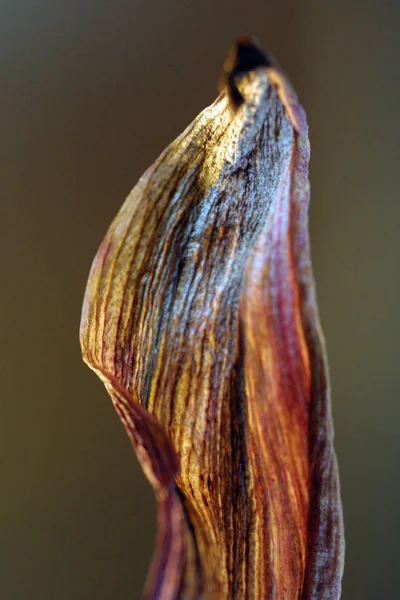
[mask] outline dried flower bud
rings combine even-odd
[[[124,424],[140,462],[155,491],[158,502],[158,540],[144,595],[153,599],[339,599],[344,549],[338,474],[334,451],[325,350],[319,323],[309,252],[307,215],[309,196],[308,172],[309,148],[305,115],[285,77],[253,41],[244,37],[236,43],[225,69],[222,93],[161,155],[139,180],[112,224],[94,260],[87,287],[80,331],[83,358],[103,381]]]

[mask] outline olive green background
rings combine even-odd
[[[337,451],[340,463],[347,541],[347,554],[343,600],[393,600],[400,598],[399,537],[400,532],[399,431],[399,245],[400,201],[399,194],[400,90],[399,1],[231,0],[32,1],[0,1],[0,141],[1,255],[0,270],[0,599],[5,600],[118,600],[139,598],[155,536],[155,502],[101,382],[81,362],[78,335],[81,304],[91,260],[114,214],[143,171],[202,108],[213,101],[221,68],[232,39],[239,33],[252,33],[275,55],[291,79],[308,114],[312,147],[312,197],[311,220],[312,249],[322,318],[330,354]]]

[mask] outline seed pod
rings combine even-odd
[[[138,182],[114,220],[94,260],[86,290],[80,333],[83,358],[103,381],[124,424],[145,473],[153,485],[158,503],[158,540],[143,596],[149,599],[277,599],[330,600],[339,598],[344,549],[339,483],[334,448],[325,350],[319,323],[309,249],[307,216],[309,197],[308,171],[309,147],[305,115],[283,74],[251,39],[238,39],[226,64],[220,94],[159,157]]]

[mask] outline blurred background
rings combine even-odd
[[[394,600],[400,597],[398,542],[400,531],[399,343],[400,253],[399,143],[400,139],[399,2],[394,0],[272,1],[229,0],[34,1],[0,0],[0,196],[1,200],[0,395],[0,597],[4,600],[118,600],[139,598],[152,550],[155,533],[155,502],[104,387],[81,361],[78,334],[82,298],[92,258],[110,222],[138,178],[169,142],[216,96],[216,84],[228,49],[236,34],[251,33],[274,54],[291,79],[308,114],[312,148],[311,178],[312,192],[311,223],[312,250],[322,318],[330,357],[337,450],[340,466],[347,541],[347,556],[343,592],[343,600]]]

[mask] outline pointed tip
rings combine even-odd
[[[250,72],[259,68],[267,68],[270,82],[277,88],[280,99],[285,108],[288,117],[297,133],[302,134],[307,133],[308,129],[305,115],[296,95],[286,76],[280,68],[274,58],[262,48],[256,39],[249,35],[245,35],[237,38],[233,44],[224,65],[224,71],[220,81],[220,91],[225,90],[227,94],[234,112],[246,101],[239,88],[240,78]]]
[[[237,74],[244,74],[254,69],[262,66],[267,67],[274,66],[274,62],[270,55],[259,45],[256,39],[250,36],[242,36],[237,38],[232,47],[225,65],[225,71]]]
[[[224,66],[224,71],[221,82],[221,87],[226,88],[234,108],[238,108],[243,103],[244,99],[239,90],[236,84],[236,78],[260,67],[273,67],[275,64],[271,56],[263,50],[255,38],[247,35],[238,37],[231,48]]]

